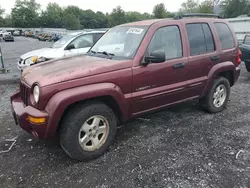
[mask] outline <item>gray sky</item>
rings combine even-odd
[[[181,3],[185,1],[186,0],[36,0],[42,7],[43,10],[49,2],[55,2],[62,6],[73,5],[77,6],[85,10],[86,9],[91,9],[94,11],[101,11],[105,13],[107,12],[111,12],[113,8],[114,8],[119,5],[126,11],[137,11],[142,13],[145,12],[152,13],[153,7],[156,4],[161,3],[165,3],[167,10],[172,12],[177,11],[179,10]],[[6,13],[10,13],[12,7],[14,6],[15,0],[1,0],[0,6],[6,10]]]

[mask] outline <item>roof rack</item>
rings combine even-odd
[[[188,14],[182,14],[175,17],[173,18],[176,19],[181,19],[185,17],[208,17],[219,18],[223,18],[221,16],[214,14],[199,13],[190,13]]]

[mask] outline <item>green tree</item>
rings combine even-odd
[[[167,14],[168,18],[173,18],[177,15],[175,13],[169,12],[167,10]]]
[[[199,2],[196,0],[187,0],[187,1],[181,4],[181,7],[180,12],[183,13],[195,13],[199,12]]]
[[[49,3],[46,8],[46,10],[41,13],[40,22],[41,22],[40,24],[44,27],[52,27],[59,28],[63,26],[63,21],[64,13],[62,9],[58,4],[54,3]]]
[[[66,14],[64,14],[63,18],[62,16],[63,23],[63,27],[67,29],[71,29],[73,30],[80,29],[80,24],[79,20],[74,14],[70,13]]]
[[[5,11],[5,10],[1,8],[1,5],[0,8],[0,27],[3,26],[4,23],[2,22],[4,22],[3,15]]]
[[[80,19],[80,24],[85,28],[97,28],[98,26],[97,22],[96,13],[93,11],[89,9],[88,10],[82,11],[82,13]]]
[[[1,5],[0,7],[0,17],[2,18],[3,15],[5,11],[5,9],[1,8]]]
[[[64,14],[73,14],[76,18],[80,18],[83,10],[76,6],[75,6],[69,5],[71,6],[67,6],[64,10]]]
[[[132,22],[139,21],[144,19],[142,14],[138,12],[135,11],[131,12],[133,11],[129,12],[126,12],[126,22]]]
[[[152,18],[152,16],[148,13],[144,13],[142,14],[143,20],[153,19]]]
[[[12,7],[11,15],[13,22],[13,26],[18,27],[34,27],[38,26],[38,13],[40,6],[35,0],[16,0],[14,7],[13,9]]]
[[[158,18],[163,18],[167,17],[167,12],[164,4],[162,3],[155,5],[153,9],[153,17]]]
[[[122,6],[116,6],[118,7],[114,8],[110,15],[108,17],[108,23],[109,27],[111,27],[125,23],[126,23],[126,16],[125,11],[120,7]]]
[[[5,16],[3,20],[3,27],[12,27],[13,26],[11,14],[10,16],[9,14]]]
[[[108,20],[106,16],[106,15],[99,11],[97,11],[96,14],[97,28],[107,28],[108,26]]]
[[[249,14],[250,12],[250,1],[248,0],[223,0],[220,5],[222,9],[223,10],[222,15],[227,18],[231,18],[239,16],[245,14]]]
[[[213,6],[213,1],[209,0],[206,0],[202,2],[199,6],[199,13],[215,13],[213,12],[214,4]]]

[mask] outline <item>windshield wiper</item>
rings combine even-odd
[[[101,52],[97,52],[97,53],[106,55],[107,56],[108,56],[111,60],[114,55],[115,57],[115,54],[109,53],[105,51]]]

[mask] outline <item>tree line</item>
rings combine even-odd
[[[106,28],[125,23],[130,22],[143,20],[157,18],[170,18],[183,13],[214,13],[216,7],[220,9],[220,15],[226,18],[235,17],[240,15],[247,14],[250,16],[250,0],[226,0],[222,1],[218,0],[206,0],[202,1],[194,0],[186,0],[186,2],[182,3],[181,7],[177,13],[169,12],[163,3],[154,6],[151,14],[147,13],[141,13],[134,11],[125,12],[120,5],[113,9],[111,13],[104,13],[99,11],[95,12],[89,9],[87,11],[75,6],[60,7],[57,3],[49,3],[46,8],[47,9],[41,11],[41,5],[34,0],[16,0],[15,4],[11,11],[11,13],[6,15],[4,9],[0,7],[0,27],[11,27],[28,28],[35,27],[58,28],[76,29],[93,28]]]

